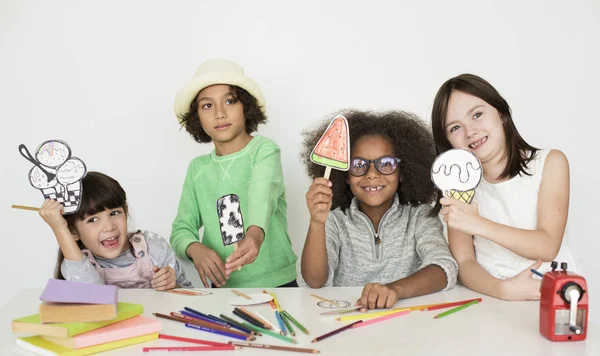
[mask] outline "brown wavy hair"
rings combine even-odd
[[[75,222],[83,220],[87,217],[103,211],[107,209],[123,208],[126,215],[128,215],[128,207],[126,199],[126,194],[118,181],[102,173],[91,171],[82,179],[82,192],[80,206],[76,213],[64,216],[71,234],[76,232]],[[61,272],[61,265],[65,257],[59,247],[54,276],[55,279],[65,279]],[[86,249],[80,239],[76,242],[81,250]]]
[[[522,173],[528,175],[527,164],[536,156],[539,149],[529,144],[522,138],[513,121],[509,104],[489,82],[478,76],[471,74],[462,74],[446,81],[439,89],[435,97],[432,111],[431,122],[437,153],[440,154],[453,148],[446,136],[445,125],[449,98],[454,91],[458,91],[478,97],[496,109],[499,113],[502,120],[506,142],[506,153],[507,165],[498,178],[512,178]]]
[[[242,103],[245,120],[245,128],[247,133],[250,134],[257,131],[258,125],[266,123],[267,119],[266,115],[262,111],[255,97],[242,88],[234,85],[229,85],[231,93],[235,100],[238,100]],[[189,111],[179,117],[182,126],[191,134],[195,141],[202,143],[212,142],[212,138],[203,130],[198,113],[198,94],[191,103]]]
[[[371,111],[346,110],[340,113],[348,120],[351,145],[362,137],[379,135],[389,139],[392,144],[395,156],[401,159],[398,167],[400,174],[400,180],[397,192],[401,204],[407,204],[432,203],[436,201],[439,193],[433,184],[430,177],[430,169],[436,156],[433,137],[425,122],[415,115],[404,111],[375,112]],[[312,129],[304,130],[303,135],[303,148],[301,156],[309,176],[313,179],[324,175],[325,167],[314,163],[310,159],[311,153],[330,122],[332,115]],[[330,176],[333,192],[333,200],[331,210],[339,208],[344,212],[349,206],[354,196],[346,179],[349,173],[333,169]],[[431,215],[435,215],[440,211],[438,207],[432,210]]]

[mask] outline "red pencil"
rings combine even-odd
[[[205,351],[228,350],[235,350],[238,348],[230,344],[225,346],[216,346],[194,347],[144,347],[142,352],[161,351]]]
[[[198,339],[188,338],[175,336],[164,334],[159,334],[159,339],[164,339],[178,341],[191,343],[208,345],[213,346],[230,346],[230,344],[226,343],[222,343],[204,340]]]
[[[342,327],[320,336],[316,338],[311,341],[313,343],[320,341],[324,339],[332,336],[345,330],[353,327],[353,325],[364,322],[361,320],[359,320],[352,323],[346,325]]]
[[[422,309],[422,311],[429,311],[447,308],[458,306],[477,300],[478,302],[482,302],[482,298],[478,298],[474,299],[466,300],[456,302],[446,303],[426,308]]]

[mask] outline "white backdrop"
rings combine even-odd
[[[180,131],[172,109],[175,92],[191,77],[198,63],[217,56],[237,61],[262,88],[267,99],[268,125],[260,127],[259,133],[274,138],[281,148],[287,193],[290,232],[297,255],[301,253],[308,220],[304,197],[309,182],[299,158],[302,129],[342,108],[411,110],[428,121],[434,94],[446,79],[467,71],[487,78],[509,100],[519,132],[534,146],[563,149],[570,161],[572,188],[569,227],[571,245],[590,285],[595,302],[600,304],[600,272],[594,261],[600,248],[597,229],[592,220],[599,200],[600,171],[596,154],[600,73],[600,2],[596,1],[407,1],[190,1],[0,1],[0,147],[6,161],[1,168],[0,220],[3,232],[0,304],[25,287],[41,288],[53,271],[57,244],[49,228],[35,212],[12,210],[10,204],[41,205],[42,195],[28,185],[27,174],[31,166],[16,150],[22,142],[32,149],[48,138],[65,139],[90,170],[105,172],[119,180],[127,192],[132,213],[131,227],[153,230],[168,238],[189,160],[214,149],[211,144],[196,144],[185,131]],[[190,263],[185,268],[198,286],[199,280]]]

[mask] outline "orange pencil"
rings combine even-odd
[[[481,302],[482,302],[482,298],[477,298],[475,299],[466,300],[455,302],[445,303],[430,307],[422,309],[422,311],[430,311],[447,308],[458,306],[469,303],[474,301]]]
[[[271,309],[277,309],[276,305],[275,304],[274,300],[270,300],[272,301],[269,301],[269,305],[273,308]],[[269,295],[269,293],[265,290],[261,291],[265,294]]]

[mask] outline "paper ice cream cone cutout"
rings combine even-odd
[[[475,195],[475,190],[481,181],[482,175],[482,167],[480,162],[476,156],[470,151],[462,149],[452,149],[441,154],[437,157],[432,165],[431,172],[431,178],[436,187],[442,191],[443,195],[470,204]]]
[[[63,205],[64,209],[64,214],[70,214],[74,213],[79,209],[82,193],[82,188],[81,181],[85,176],[87,172],[86,166],[82,160],[71,156],[71,150],[69,146],[66,142],[59,140],[50,140],[43,142],[34,152],[33,156],[24,144],[19,145],[19,151],[24,158],[35,165],[29,172],[29,180],[31,185],[35,188],[40,190],[45,199],[52,199],[57,201]]]
[[[464,191],[464,192],[454,190],[450,190],[449,195],[449,197],[453,199],[462,201],[466,203],[470,204],[475,194],[475,190]]]
[[[312,162],[326,167],[325,179],[328,178],[332,168],[344,171],[349,170],[350,154],[350,142],[348,124],[347,119],[341,115],[336,115],[332,120],[312,151],[310,158]]]

